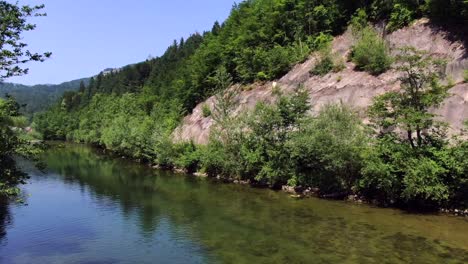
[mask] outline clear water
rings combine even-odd
[[[295,200],[283,193],[235,185],[219,184],[209,180],[154,170],[141,165],[100,155],[89,147],[68,144],[65,148],[54,148],[47,152],[44,157],[49,169],[43,174],[29,167],[32,177],[30,183],[24,187],[26,205],[13,204],[0,206],[0,263],[380,263],[468,263],[468,219],[456,217],[408,214],[397,210],[374,208],[364,205],[314,199]]]

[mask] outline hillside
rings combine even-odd
[[[389,91],[399,89],[398,74],[394,71],[389,71],[378,76],[374,76],[368,73],[356,70],[354,64],[348,61],[344,70],[337,73],[330,73],[324,76],[313,76],[309,72],[319,60],[320,54],[313,53],[305,62],[297,65],[280,79],[262,84],[249,85],[236,96],[236,107],[233,113],[239,113],[249,109],[252,110],[258,102],[272,102],[272,91],[273,83],[277,83],[285,93],[290,93],[298,84],[303,84],[308,92],[312,109],[311,114],[317,114],[323,106],[332,103],[342,103],[351,107],[362,113],[362,117],[365,118],[365,110],[371,104],[374,97]],[[410,45],[418,49],[427,51],[430,55],[445,58],[448,62],[446,73],[456,84],[450,91],[451,96],[435,112],[440,119],[449,123],[451,134],[459,133],[463,126],[463,122],[468,119],[468,84],[463,83],[463,71],[468,68],[468,57],[467,48],[461,40],[454,41],[450,33],[435,26],[426,19],[421,19],[409,27],[398,30],[388,35],[386,39],[394,51],[403,46]],[[208,105],[212,108],[216,101],[214,95],[197,106],[192,113],[184,118],[182,123],[175,132],[175,137],[181,141],[193,141],[199,144],[206,144],[208,139],[213,122],[212,118],[203,116],[203,106]],[[345,58],[349,53],[354,42],[351,32],[347,32],[333,39],[332,51]]]
[[[70,81],[55,85],[49,84],[42,84],[30,86],[5,82],[0,82],[0,97],[4,98],[6,94],[13,96],[18,102],[20,104],[26,106],[21,110],[25,115],[30,116],[34,113],[43,111],[55,103],[67,91],[76,91],[80,88],[80,83],[88,84],[90,78],[79,79]]]
[[[249,0],[234,6],[228,19],[221,24],[216,22],[211,30],[176,41],[159,57],[91,78],[89,84],[78,91],[67,93],[48,111],[34,117],[35,128],[47,139],[67,140],[97,145],[119,154],[162,168],[177,168],[190,173],[199,172],[211,177],[275,188],[295,189],[329,198],[341,198],[351,195],[388,204],[421,208],[468,207],[467,164],[468,144],[464,137],[452,137],[459,134],[468,115],[467,98],[468,63],[465,31],[468,17],[468,2],[432,0],[422,2],[409,0],[387,1],[303,0],[273,1]]]

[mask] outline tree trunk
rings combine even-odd
[[[409,128],[407,131],[407,136],[412,148],[414,149],[415,147],[412,136],[412,132]]]
[[[416,129],[417,134],[417,138],[418,146],[421,146],[422,144],[422,140],[421,131],[418,125]]]

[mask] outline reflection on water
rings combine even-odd
[[[9,211],[9,205],[7,201],[1,197],[0,198],[0,248],[2,245],[6,235],[6,229],[9,224],[10,224],[11,220],[10,214]],[[1,258],[0,256],[0,260],[1,262]]]
[[[468,263],[468,221],[461,218],[425,215],[410,215],[394,210],[373,208],[344,203],[312,199],[294,200],[282,193],[233,185],[218,184],[212,181],[157,171],[122,160],[98,155],[91,149],[83,146],[70,145],[65,148],[54,148],[46,153],[45,160],[49,168],[46,174],[33,172],[32,183],[24,189],[30,195],[27,206],[12,206],[10,211],[15,221],[6,227],[7,237],[0,246],[0,262],[13,263],[249,263]]]

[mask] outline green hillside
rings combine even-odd
[[[464,158],[468,152],[466,141],[451,145],[443,129],[445,125],[435,120],[429,109],[436,107],[448,96],[448,87],[439,81],[442,62],[411,48],[403,49],[398,56],[392,57],[386,43],[372,25],[381,24],[385,34],[409,25],[416,19],[427,16],[435,26],[448,30],[466,28],[468,19],[468,2],[464,0],[364,0],[360,1],[336,0],[247,0],[233,6],[230,16],[222,23],[216,22],[211,30],[173,43],[161,57],[124,67],[118,71],[98,75],[79,91],[67,92],[48,112],[35,116],[36,128],[43,133],[45,139],[59,139],[90,143],[133,158],[168,168],[179,167],[191,172],[202,171],[211,176],[248,181],[259,185],[278,187],[282,185],[316,187],[330,197],[341,197],[350,194],[362,195],[367,199],[379,200],[384,204],[410,205],[431,208],[456,204],[466,206],[468,202],[466,174],[468,167]],[[373,125],[372,133],[350,109],[334,106],[327,108],[312,120],[305,115],[310,108],[306,95],[299,89],[291,98],[276,92],[276,105],[259,104],[253,112],[234,118],[229,115],[232,94],[225,89],[235,82],[248,89],[248,85],[278,79],[314,51],[319,51],[323,57],[311,74],[324,76],[327,72],[343,70],[340,64],[330,53],[329,44],[334,37],[344,32],[350,26],[357,41],[348,59],[356,63],[356,69],[376,75],[383,73],[393,66],[402,73],[401,93],[389,93],[377,98],[369,113]],[[212,95],[217,95],[218,103],[214,108],[204,107],[203,116],[213,117],[216,127],[207,146],[198,146],[190,142],[173,144],[172,134],[184,115],[191,112],[194,107]],[[405,131],[406,137],[401,137],[395,128]]]
[[[0,83],[0,97],[4,99],[7,94],[12,96],[17,100],[19,104],[24,106],[21,110],[25,115],[30,116],[34,113],[46,110],[58,101],[66,91],[78,91],[81,82],[86,85],[89,81],[89,78],[85,78],[54,85],[35,85],[31,86],[4,82]]]

